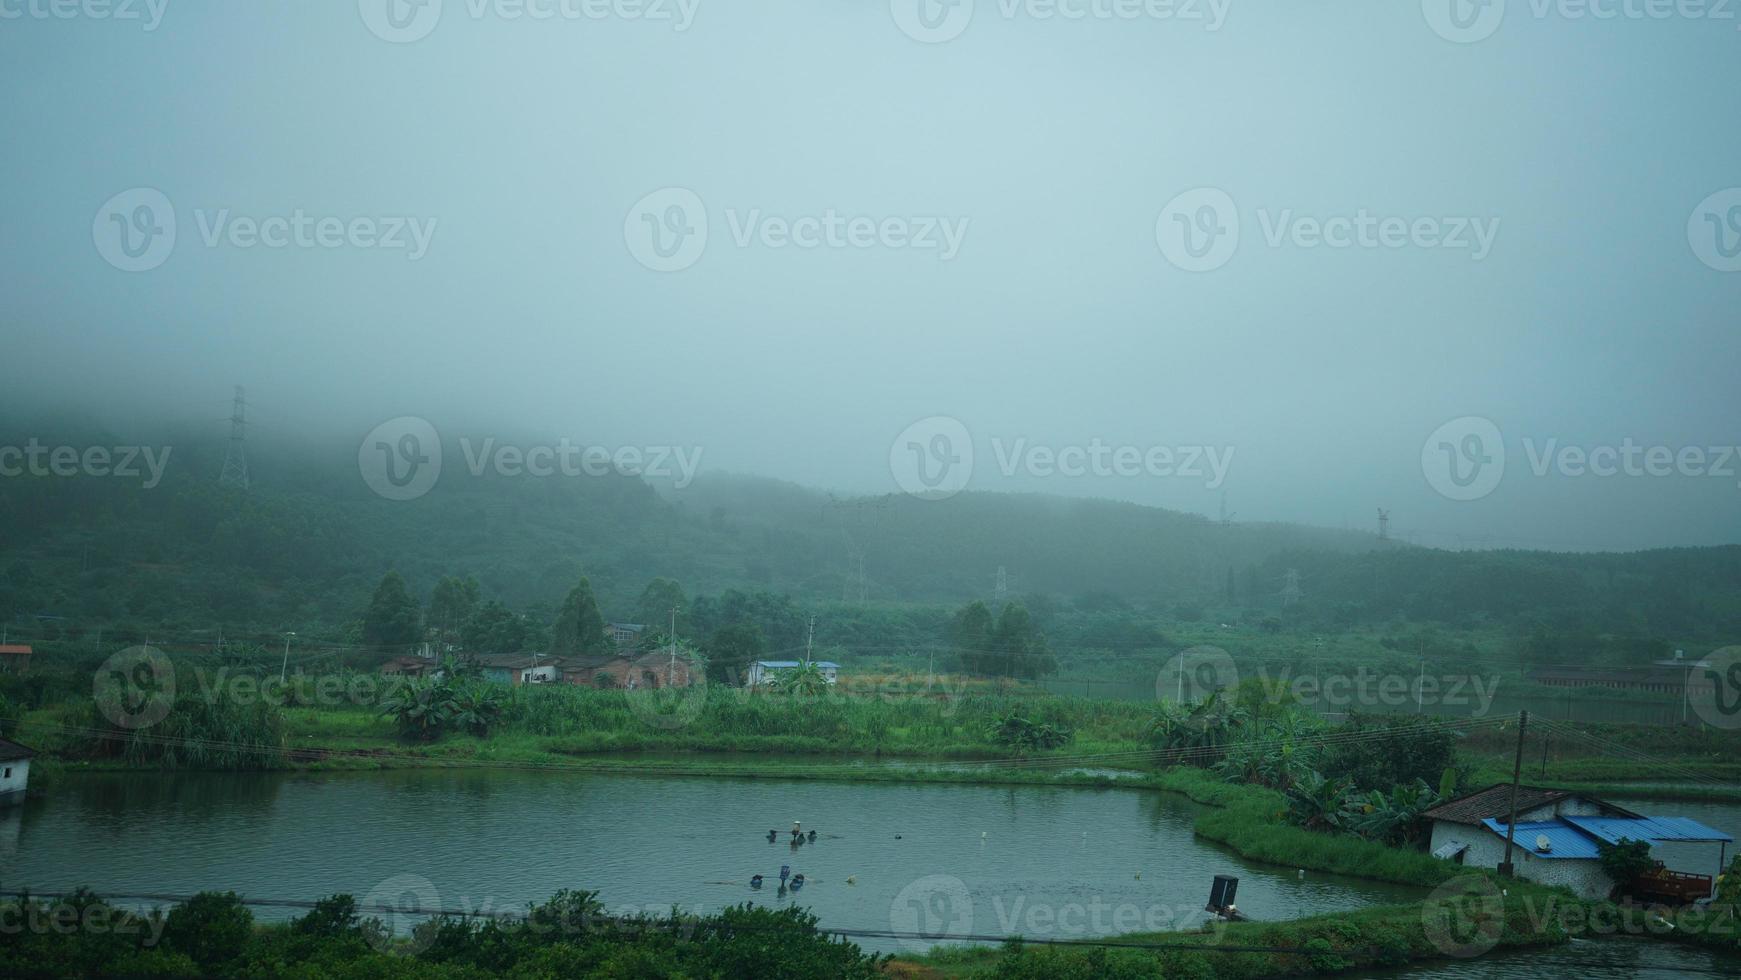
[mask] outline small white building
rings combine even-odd
[[[0,738],[0,807],[8,806],[22,801],[27,787],[30,760],[36,753],[28,747]]]
[[[1668,871],[1705,877],[1705,895],[1709,896],[1709,884],[1720,871],[1731,836],[1682,817],[1647,817],[1595,798],[1570,791],[1519,786],[1517,793],[1517,824],[1512,834],[1512,859],[1516,876],[1551,886],[1565,886],[1584,899],[1607,899],[1617,885],[1600,867],[1598,841],[1613,844],[1625,838],[1655,844],[1665,842],[1720,844],[1710,863],[1699,867],[1678,867],[1665,862]],[[1495,869],[1504,861],[1511,804],[1511,786],[1503,783],[1447,802],[1422,814],[1432,822],[1431,852],[1436,857],[1472,867]]]
[[[751,664],[747,677],[746,686],[753,687],[771,684],[779,673],[802,666],[803,662],[795,661],[757,661]],[[839,664],[828,661],[814,661],[814,665],[819,668],[828,684],[832,685],[837,683]]]

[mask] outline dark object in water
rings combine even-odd
[[[902,839],[902,835],[898,834],[896,834],[895,836],[894,834],[894,839]]]
[[[791,888],[795,890],[802,887],[805,882],[805,877],[801,872],[792,878],[791,883]]]
[[[768,841],[771,843],[775,841],[778,833],[774,830],[769,830],[767,836]]]
[[[763,884],[763,875],[757,874],[750,879],[750,888],[761,888]]]
[[[790,869],[789,865],[782,865],[779,874],[781,882],[784,883],[790,876]]]
[[[1235,902],[1239,879],[1234,876],[1215,874],[1209,901],[1205,909],[1227,920],[1239,920],[1243,918],[1238,912]]]
[[[808,841],[813,843],[817,838],[817,832],[813,830],[810,830],[807,835]]]

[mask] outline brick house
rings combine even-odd
[[[0,673],[8,673],[21,674],[27,673],[33,650],[30,645],[8,644],[0,646]]]

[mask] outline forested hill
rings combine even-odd
[[[733,588],[790,594],[799,601],[859,598],[872,602],[947,606],[992,595],[1001,566],[1011,595],[1038,594],[1155,613],[1187,607],[1279,612],[1287,572],[1300,572],[1301,597],[1284,615],[1329,623],[1409,618],[1463,623],[1537,621],[1556,625],[1700,635],[1740,627],[1741,548],[1688,549],[1621,555],[1554,555],[1518,552],[1452,553],[1381,543],[1372,535],[1277,524],[1219,524],[1198,516],[1115,502],[974,492],[936,503],[899,496],[845,499],[771,480],[705,475],[683,491],[661,491],[634,477],[475,477],[457,468],[421,499],[391,502],[372,493],[359,477],[355,445],[250,445],[251,489],[220,487],[225,442],[209,436],[166,440],[176,448],[159,485],[145,490],[140,478],[24,475],[0,478],[0,620],[55,616],[77,621],[291,627],[355,621],[383,572],[396,568],[421,598],[445,575],[475,576],[485,595],[524,610],[553,607],[583,574],[590,577],[607,616],[626,616],[651,577],[675,578],[692,597]],[[105,432],[66,435],[72,445],[114,445]],[[0,445],[24,444],[8,432]]]

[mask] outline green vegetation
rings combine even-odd
[[[675,908],[669,916],[608,917],[594,892],[567,890],[513,918],[438,917],[417,925],[410,936],[396,936],[348,894],[320,900],[307,914],[284,925],[260,925],[234,893],[205,893],[146,917],[112,907],[87,891],[53,902],[37,899],[0,902],[0,916],[17,927],[0,930],[0,975],[23,978],[77,976],[187,977],[367,977],[470,978],[583,976],[620,978],[741,977],[799,980],[820,977],[865,980],[880,975],[879,959],[848,942],[818,933],[814,916],[799,908],[767,909],[744,904],[710,916],[685,915]]]

